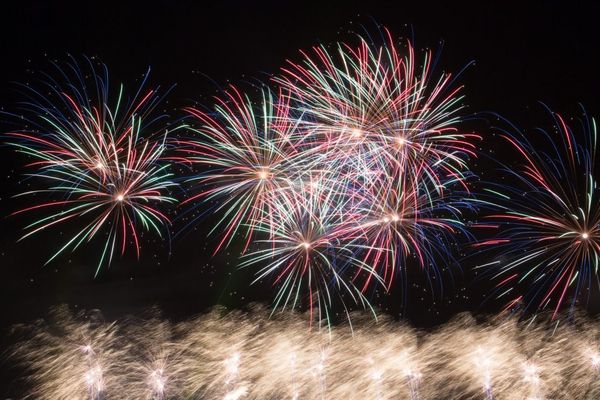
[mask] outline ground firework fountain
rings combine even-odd
[[[592,321],[582,327],[562,327],[547,329],[542,325],[529,325],[510,320],[479,325],[463,316],[430,333],[419,333],[388,322],[379,322],[376,326],[355,324],[353,332],[346,326],[334,327],[328,336],[311,327],[300,316],[268,321],[264,311],[256,311],[248,315],[223,316],[218,312],[176,324],[160,323],[161,334],[149,339],[148,333],[159,326],[155,320],[113,324],[97,324],[89,332],[85,320],[78,321],[59,313],[59,319],[48,325],[21,326],[22,332],[34,333],[36,343],[22,342],[16,348],[11,360],[25,367],[28,382],[34,385],[32,393],[42,392],[55,399],[66,393],[73,398],[100,400],[147,398],[154,400],[175,399],[213,399],[217,400],[260,399],[373,399],[384,400],[401,399],[422,400],[444,398],[523,399],[571,399],[572,393],[579,394],[575,398],[593,398],[600,388],[598,356],[593,352],[598,340],[593,333],[598,326]],[[74,332],[88,332],[100,345],[80,345],[75,354],[68,342]],[[143,355],[157,348],[170,348],[169,358],[160,357],[147,368]],[[56,357],[65,359],[76,355],[82,360],[68,365],[51,361]]]

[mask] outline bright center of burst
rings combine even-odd
[[[361,130],[357,128],[353,128],[351,132],[353,137],[358,137],[362,136],[362,132]]]
[[[302,242],[301,245],[303,247],[308,250],[310,247],[310,243],[306,242]]]
[[[404,137],[399,137],[398,139],[398,143],[400,146],[404,145],[406,141]]]
[[[266,180],[267,179],[269,175],[267,171],[263,170],[262,170],[258,172],[258,178],[262,180]]]
[[[104,165],[100,162],[99,161],[96,165],[96,168],[99,169],[104,169]]]
[[[587,232],[583,232],[581,235],[582,239],[587,240],[589,238],[589,234]]]
[[[116,196],[116,200],[119,202],[120,202],[124,201],[124,196],[123,194],[119,194]]]
[[[391,214],[388,216],[386,216],[382,218],[383,223],[396,222],[400,221],[400,217],[396,214]]]

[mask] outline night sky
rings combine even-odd
[[[164,108],[175,118],[182,115],[181,108],[196,102],[210,106],[211,97],[228,84],[267,79],[289,58],[298,58],[298,50],[351,38],[351,32],[375,32],[377,22],[389,28],[396,36],[413,37],[417,48],[442,49],[440,67],[455,72],[472,62],[461,77],[469,113],[495,112],[528,129],[547,121],[540,117],[538,100],[565,114],[576,114],[578,102],[584,104],[589,113],[600,117],[600,70],[598,62],[598,18],[600,6],[542,2],[503,2],[497,5],[391,1],[387,4],[342,2],[306,5],[301,2],[200,2],[178,1],[130,2],[126,5],[98,2],[70,4],[20,1],[3,5],[0,14],[0,108],[11,112],[20,98],[14,82],[29,82],[32,71],[49,70],[51,60],[66,60],[67,54],[97,56],[109,66],[112,82],[134,83],[151,66],[151,83],[167,87],[176,84]],[[53,305],[67,304],[73,309],[100,309],[107,318],[119,318],[157,305],[167,318],[182,319],[218,304],[240,308],[253,301],[267,302],[272,298],[268,281],[249,288],[253,271],[236,270],[235,247],[212,258],[216,238],[206,238],[211,218],[173,240],[169,254],[169,244],[145,237],[142,244],[142,258],[138,263],[131,252],[93,279],[99,244],[84,247],[43,267],[44,262],[70,232],[68,226],[16,243],[28,216],[7,217],[22,205],[10,197],[28,188],[22,181],[24,159],[8,148],[1,147],[0,224],[0,294],[2,327],[44,316]],[[411,278],[407,304],[402,308],[397,289],[386,295],[374,294],[373,303],[396,317],[403,313],[416,325],[425,327],[440,324],[459,311],[468,310],[484,313],[497,311],[497,303],[481,304],[488,284],[471,276],[468,259],[462,263],[464,274],[455,269],[453,286],[449,281],[443,293],[431,294],[419,273]],[[496,139],[487,133],[490,123],[481,117],[468,123],[469,129],[483,134],[482,151],[489,155]],[[474,170],[480,173],[488,168],[485,160],[474,163]],[[2,132],[11,129],[2,121]]]

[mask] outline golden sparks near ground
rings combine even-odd
[[[224,399],[412,399],[594,399],[600,396],[600,363],[598,322],[589,320],[576,326],[565,324],[555,325],[519,323],[509,319],[476,323],[469,315],[461,315],[432,332],[420,332],[394,322],[361,320],[359,315],[353,316],[354,328],[345,325],[326,330],[310,329],[303,315],[281,314],[269,319],[267,310],[258,309],[248,313],[228,313],[218,310],[186,322],[172,323],[156,318],[128,320],[108,324],[99,315],[74,316],[64,309],[59,309],[46,321],[15,327],[15,336],[19,342],[11,353],[10,361],[22,371],[27,394],[34,399]]]

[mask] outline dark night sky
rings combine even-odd
[[[0,107],[10,111],[18,99],[13,82],[28,81],[28,71],[48,68],[50,59],[65,59],[65,54],[99,56],[109,67],[114,81],[130,82],[152,65],[151,82],[165,86],[177,83],[167,106],[177,109],[195,100],[210,104],[209,98],[219,87],[276,72],[286,58],[297,58],[298,49],[350,38],[348,31],[374,28],[373,19],[390,28],[396,36],[414,35],[417,47],[437,47],[444,41],[441,64],[448,71],[458,71],[472,60],[476,62],[461,76],[471,113],[492,110],[506,116],[518,124],[532,128],[536,123],[529,111],[540,99],[562,113],[573,113],[580,101],[592,115],[600,115],[600,94],[598,15],[600,7],[570,2],[527,2],[500,2],[496,5],[456,2],[344,2],[335,4],[323,1],[317,6],[277,1],[253,5],[232,1],[199,2],[179,1],[130,2],[126,5],[97,2],[73,4],[19,1],[2,7],[0,14]],[[139,264],[131,254],[116,262],[96,279],[92,279],[97,257],[94,245],[45,267],[41,266],[58,244],[57,231],[16,243],[27,217],[2,217],[0,221],[0,298],[2,305],[0,327],[46,315],[49,307],[63,302],[80,309],[100,308],[111,319],[158,305],[168,317],[183,318],[217,303],[233,306],[270,298],[267,285],[248,288],[249,272],[235,271],[235,257],[210,257],[213,242],[207,240],[201,228],[173,242],[173,256],[169,259],[166,246],[146,241]],[[458,310],[479,308],[482,288],[458,276],[455,289],[433,303],[421,286],[412,289],[407,315],[418,325],[431,325],[447,319]],[[10,149],[0,147],[0,213],[6,216],[20,206],[11,196],[24,189],[18,182],[25,171]],[[379,303],[397,314],[393,293]]]

